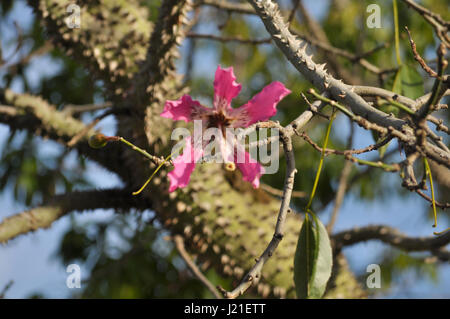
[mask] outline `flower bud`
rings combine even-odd
[[[96,133],[89,138],[88,143],[90,147],[95,148],[100,148],[104,147],[108,143],[108,139],[107,138],[104,134],[100,133]]]

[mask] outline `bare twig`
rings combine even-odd
[[[196,5],[206,5],[210,6],[215,7],[218,9],[244,14],[255,14],[255,12],[251,6],[247,4],[237,3],[225,1],[215,0],[201,0],[196,3]]]
[[[315,105],[311,104],[307,98],[304,94],[305,93],[301,93],[302,98],[303,98],[308,105],[309,106],[309,110],[313,112],[314,114],[322,117],[328,120],[331,118],[329,116],[318,111],[317,107]]]
[[[437,76],[434,82],[431,94],[429,98],[425,104],[417,111],[417,122],[423,122],[423,119],[433,111],[435,110],[436,106],[442,97],[443,97],[450,85],[448,81],[448,77],[443,77],[444,72],[448,65],[448,61],[445,59],[446,47],[441,43],[437,50],[438,61],[438,65]]]
[[[14,281],[12,280],[10,280],[3,288],[0,292],[0,299],[4,299],[7,292],[11,287],[13,285]]]
[[[450,232],[446,232],[444,235],[429,237],[410,237],[389,226],[381,225],[374,225],[358,228],[354,228],[349,230],[343,231],[331,236],[331,238],[337,247],[343,247],[370,240],[380,240],[383,242],[406,251],[419,251],[436,250],[450,243]]]
[[[212,40],[220,42],[236,42],[246,44],[258,45],[261,44],[268,44],[271,42],[271,38],[263,39],[245,39],[238,36],[233,37],[229,37],[219,36],[211,34],[205,34],[189,33],[188,32],[187,37],[194,39],[203,39]]]
[[[177,250],[191,271],[214,296],[217,299],[222,299],[222,296],[212,283],[206,278],[197,266],[193,261],[185,249],[184,241],[183,237],[179,235],[175,235],[173,238],[174,243]]]
[[[433,202],[432,198],[423,192],[423,191],[419,189],[415,189],[413,190],[423,198],[429,202],[431,203]],[[450,203],[443,203],[436,201],[434,201],[436,206],[443,209],[447,209],[450,208]]]
[[[392,136],[387,136],[387,137],[378,143],[374,144],[372,144],[364,148],[358,149],[351,149],[342,151],[340,150],[332,149],[328,148],[324,149],[325,155],[335,154],[333,155],[342,155],[347,156],[353,154],[361,154],[375,150],[376,150],[390,142],[392,140]],[[322,147],[321,147],[310,138],[306,132],[302,132],[299,136],[300,136],[307,142],[315,149],[321,152],[323,151]]]
[[[6,66],[10,75],[15,75],[20,68],[20,67],[27,64],[33,58],[37,56],[43,55],[49,52],[53,47],[53,45],[49,42],[45,42],[45,44],[38,48],[30,52],[19,60],[19,61],[13,63]]]
[[[19,52],[23,45],[24,39],[23,31],[22,30],[19,25],[16,21],[13,21],[13,24],[16,30],[17,34],[17,41],[15,49],[11,54],[11,55],[2,61],[1,62],[2,57],[0,55],[0,68],[10,60]]]
[[[371,49],[361,53],[357,55],[356,56],[354,61],[356,62],[361,59],[368,57],[378,51],[389,47],[389,44],[387,43],[382,43],[377,45]]]
[[[266,191],[272,195],[280,197],[284,196],[283,195],[283,191],[273,187],[267,184],[261,183],[260,186],[262,189]],[[292,197],[295,198],[304,198],[308,195],[306,192],[300,191],[292,191]]]
[[[91,130],[95,127],[96,124],[106,117],[112,114],[113,110],[109,110],[98,116],[89,124],[82,130],[72,137],[70,141],[66,145],[70,148],[74,146],[81,140],[92,132]]]
[[[366,165],[381,168],[386,171],[391,172],[395,172],[401,169],[397,163],[389,164],[380,161],[375,162],[361,159],[350,155],[352,151],[360,152],[368,149],[372,150],[373,149],[378,148],[386,144],[391,139],[390,137],[377,144],[369,146],[365,149],[358,150],[340,151],[332,149],[328,149],[328,148],[324,150],[317,144],[304,132],[299,135],[306,141],[316,150],[320,152],[324,151],[325,155],[333,154],[336,155],[344,155],[344,158],[349,161],[355,163],[362,165]]]
[[[65,106],[62,112],[66,113],[70,115],[86,112],[101,110],[112,106],[112,102],[104,102],[106,103],[99,104],[95,104],[75,105],[69,104]]]
[[[331,215],[330,220],[326,227],[328,232],[331,233],[336,222],[339,212],[341,206],[344,199],[348,184],[348,179],[351,172],[352,164],[350,161],[346,161],[340,177],[338,187],[336,193],[334,206]],[[354,129],[354,125],[350,122],[351,129],[349,135],[347,144],[347,148],[351,148],[353,144]]]
[[[295,14],[297,10],[299,7],[301,0],[292,0],[293,5],[288,18],[288,22],[290,23],[294,20]]]
[[[450,132],[449,128],[445,125],[444,124],[443,119],[439,119],[435,117],[429,115],[428,117],[427,115],[427,120],[432,123],[436,125],[436,130],[439,131],[446,132],[444,133],[450,134]]]
[[[295,173],[296,173],[294,151],[292,144],[291,137],[283,134],[284,132],[282,128],[280,128],[282,133],[282,140],[287,164],[285,180],[282,199],[274,234],[267,247],[258,259],[255,264],[245,276],[241,282],[236,288],[229,292],[219,287],[225,298],[233,299],[243,294],[251,285],[259,280],[263,266],[273,254],[282,239],[284,235],[284,228],[285,222],[289,208],[293,188]]]
[[[438,75],[434,70],[429,67],[417,51],[416,45],[407,26],[405,26],[406,31],[407,31],[411,47],[412,51],[413,51],[414,59],[421,65],[422,69],[432,77],[436,78],[439,76]]]
[[[331,233],[336,222],[338,215],[340,209],[345,196],[348,184],[348,179],[351,172],[352,164],[350,161],[346,161],[340,177],[339,182],[338,188],[336,193],[334,205],[330,220],[326,227],[328,232]]]

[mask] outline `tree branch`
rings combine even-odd
[[[74,211],[83,211],[87,210],[112,208],[119,209],[127,209],[134,208],[145,209],[151,207],[150,203],[138,197],[131,196],[131,190],[125,189],[108,189],[104,190],[98,190],[78,192],[74,192],[55,196],[47,203],[43,205],[6,218],[0,224],[0,243],[4,243],[22,234],[42,228],[49,228],[54,221],[67,214]]]
[[[308,80],[322,92],[327,90],[334,99],[344,104],[349,105],[354,113],[363,117],[370,121],[387,128],[390,126],[397,129],[401,129],[406,123],[402,120],[396,118],[390,117],[385,113],[376,109],[370,105],[360,96],[352,91],[352,87],[347,85],[331,76],[325,69],[325,64],[319,65],[312,60],[312,56],[308,51],[308,44],[304,41],[297,39],[289,30],[278,10],[278,6],[270,0],[254,1],[256,0],[248,0],[262,20],[267,30],[271,35],[277,45],[297,70]]]
[[[122,171],[119,155],[121,151],[117,146],[109,145],[105,148],[101,150],[93,149],[88,145],[87,140],[95,132],[92,128],[87,130],[85,124],[78,120],[61,111],[57,111],[55,106],[51,105],[46,101],[39,97],[26,94],[18,94],[8,89],[4,90],[0,90],[0,102],[9,105],[0,107],[0,123],[3,123],[15,129],[23,129],[33,132],[37,135],[49,138],[65,145],[80,133],[84,134],[74,146],[80,153],[99,163],[107,169],[120,175]]]
[[[211,34],[205,34],[189,33],[188,32],[187,37],[194,39],[204,39],[216,41],[221,42],[235,42],[245,44],[257,45],[262,44],[269,44],[272,40],[271,38],[265,39],[247,39],[236,36],[234,37],[227,37],[219,36]]]
[[[341,248],[347,246],[370,240],[380,240],[385,243],[406,251],[421,251],[436,250],[450,243],[450,232],[447,232],[442,235],[430,237],[410,237],[389,226],[381,225],[372,225],[359,228],[356,228],[340,232],[331,236],[337,248]]]
[[[255,14],[255,12],[251,6],[247,4],[235,3],[230,2],[226,1],[214,0],[202,0],[195,4],[198,5],[206,5],[214,7],[218,9],[245,14]]]

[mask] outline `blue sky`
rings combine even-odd
[[[54,255],[61,237],[70,225],[70,218],[66,217],[55,222],[50,229],[42,230],[18,238],[5,245],[0,247],[0,289],[11,280],[15,281],[6,296],[10,298],[22,298],[37,292],[51,298],[67,298],[73,291],[68,289],[65,284],[67,275],[65,271],[66,265],[61,265]],[[335,227],[336,231],[369,224],[388,224],[412,236],[430,236],[432,232],[430,220],[426,220],[423,213],[425,205],[422,199],[411,194],[402,198],[396,197],[370,203],[362,202],[353,196],[347,197],[341,209],[340,216]],[[450,298],[450,265],[441,265],[439,272],[439,280],[436,285],[426,279],[407,271],[395,279],[396,287],[382,297],[429,297]],[[379,262],[380,257],[386,246],[378,242],[368,242],[359,244],[345,250],[346,255],[353,270],[359,274],[365,273],[366,265]],[[27,72],[32,83],[37,83],[42,76],[50,75],[58,70],[59,66],[46,55],[33,60]],[[90,177],[96,187],[113,187],[121,184],[117,177],[94,164],[90,163],[86,175]],[[26,207],[13,201],[12,188],[7,188],[0,196],[0,220],[10,215],[23,211]],[[216,69],[217,59],[213,51],[207,51],[202,55],[196,56],[200,63],[196,63],[196,72],[206,73]],[[22,1],[17,1],[12,17],[19,22],[22,28],[28,28],[32,12]],[[102,220],[106,218],[113,218],[113,211],[98,211],[74,214],[77,223],[83,223],[92,220]],[[13,50],[8,43],[16,35],[11,21],[6,21],[7,27],[1,29],[1,39],[5,57]],[[329,1],[320,0],[316,1],[307,1],[306,4],[314,15],[319,17],[324,11],[322,6]],[[356,135],[355,147],[363,147],[373,142],[369,132]],[[113,120],[105,120],[98,127],[106,134],[114,134],[115,124]],[[8,128],[0,124],[0,151],[2,151],[7,136]],[[61,147],[51,142],[41,142],[45,147],[42,152],[57,152]],[[23,90],[22,84],[15,82],[12,88],[18,92]],[[399,183],[399,177],[391,175],[392,183]],[[331,209],[327,210],[323,221],[326,223]],[[448,226],[442,220],[439,227],[443,229]],[[344,122],[339,127],[348,127]],[[184,70],[182,63],[179,70]],[[200,30],[205,33],[209,30]]]

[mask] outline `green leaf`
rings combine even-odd
[[[412,99],[416,99],[424,94],[424,90],[423,81],[422,77],[418,71],[413,67],[405,64],[401,68],[401,92],[403,95]],[[397,93],[399,92],[393,91]]]
[[[400,94],[402,93],[402,78],[401,80],[402,71],[403,67],[401,65],[394,76],[392,86],[392,92]]]
[[[388,142],[388,143],[379,148],[378,147],[378,151],[380,159],[382,159],[384,156],[388,147],[390,142]],[[378,143],[381,142],[382,139],[380,139],[376,142]]]
[[[298,298],[306,299],[307,298],[321,298],[325,291],[326,285],[331,275],[332,265],[332,252],[330,242],[327,231],[315,214],[306,214],[299,236],[294,261],[294,281]],[[309,216],[312,216],[312,221]]]
[[[386,89],[390,89],[392,92],[403,95],[412,99],[416,99],[424,94],[423,79],[419,72],[416,69],[416,68],[406,64],[403,64],[395,73],[394,75],[389,77],[386,82],[384,86]]]
[[[315,256],[314,257],[315,250],[314,252],[315,242],[314,229],[312,223],[306,213],[301,229],[298,240],[294,261],[294,280],[297,296],[299,298],[303,299],[308,297],[309,293],[309,279],[311,275]]]

